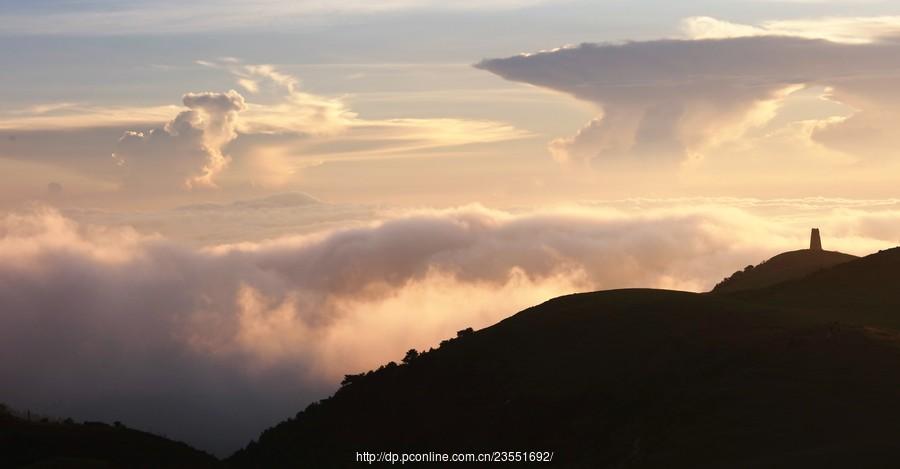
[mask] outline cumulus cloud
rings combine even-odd
[[[604,164],[627,162],[675,163],[705,156],[712,148],[736,140],[772,121],[788,96],[805,87],[828,87],[831,98],[853,108],[851,119],[835,120],[828,116],[810,137],[828,145],[825,134],[850,129],[852,122],[875,133],[888,134],[886,115],[896,115],[897,94],[888,84],[897,85],[900,68],[893,59],[900,51],[900,42],[889,40],[850,44],[796,37],[773,36],[742,29],[728,35],[728,39],[664,40],[615,44],[588,44],[507,58],[485,60],[476,66],[508,79],[563,92],[596,105],[601,114],[572,137],[551,141],[550,150],[559,161]],[[856,138],[842,138],[847,145],[866,141],[865,136],[852,132]]]
[[[225,93],[189,93],[184,95],[182,102],[189,109],[181,112],[164,126],[146,132],[128,131],[121,137],[116,152],[112,155],[115,161],[126,173],[125,180],[129,188],[150,186],[153,190],[166,189],[180,185],[187,188],[204,187],[215,187],[214,177],[228,166],[229,159],[223,152],[223,147],[237,137],[236,126],[239,113],[246,109],[244,98],[237,91],[231,90]]]
[[[233,57],[216,61],[197,61],[202,66],[216,68],[233,75],[238,85],[254,95],[250,102],[239,91],[191,93],[183,95],[183,107],[161,106],[131,108],[62,103],[0,111],[0,157],[51,165],[98,180],[96,185],[115,186],[143,197],[152,193],[168,195],[198,188],[273,190],[291,184],[303,169],[330,161],[409,156],[464,145],[505,141],[527,137],[529,133],[498,121],[451,118],[411,118],[369,119],[361,117],[348,106],[344,97],[323,96],[304,91],[298,78],[270,65],[245,64]]]

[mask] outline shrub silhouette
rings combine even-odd
[[[360,380],[364,377],[364,374],[347,374],[341,382],[340,384],[341,386],[345,386],[355,383],[353,382],[358,382]]]
[[[410,349],[406,354],[402,360],[402,363],[407,364],[409,364],[419,357],[419,354],[416,349]]]

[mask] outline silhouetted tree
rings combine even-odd
[[[361,374],[347,374],[341,382],[340,385],[343,386],[349,385],[355,382],[357,382],[364,376]]]
[[[409,364],[420,356],[416,349],[410,349],[406,354],[402,360],[403,364]]]
[[[468,327],[468,328],[461,330],[457,332],[457,338],[463,337],[474,333],[474,331],[472,327]]]

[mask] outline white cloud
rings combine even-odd
[[[511,140],[531,135],[503,122],[452,118],[416,118],[364,119],[347,106],[344,98],[317,95],[303,90],[299,79],[270,65],[247,65],[232,57],[213,61],[198,61],[198,65],[220,69],[234,76],[236,84],[252,92],[252,102],[236,91],[189,93],[183,96],[183,106],[109,107],[70,103],[49,103],[0,113],[0,158],[36,161],[61,166],[144,195],[154,192],[168,194],[182,189],[244,187],[280,188],[290,184],[304,168],[330,161],[417,156],[434,149]]]
[[[113,158],[125,173],[125,183],[129,189],[138,188],[143,191],[169,190],[180,185],[188,188],[205,187],[216,187],[214,178],[228,166],[229,159],[223,152],[223,147],[237,137],[236,126],[239,113],[246,109],[244,98],[237,92],[232,90],[225,93],[188,93],[183,96],[183,104],[189,109],[181,112],[163,127],[153,129],[147,132],[129,131],[122,136]]]
[[[50,210],[0,214],[0,343],[0,354],[18,359],[0,361],[5,400],[12,405],[75,418],[117,420],[221,451],[233,450],[265,426],[329,392],[344,373],[360,372],[401,356],[408,347],[427,348],[467,326],[482,327],[550,297],[581,290],[640,286],[704,290],[738,267],[764,259],[780,251],[804,247],[810,219],[823,228],[827,248],[862,253],[893,245],[897,201],[730,200],[637,201],[512,213],[473,206],[442,210],[398,211],[364,225],[267,241],[196,247],[129,228],[78,223]],[[257,201],[265,206],[316,202],[294,196],[281,200]],[[205,208],[226,218],[239,206]],[[754,216],[753,210],[792,214],[783,218]]]
[[[142,107],[128,106],[106,106],[83,103],[53,102],[33,105],[17,109],[0,110],[0,130],[14,131],[19,130],[65,130],[136,125],[151,123],[165,123],[184,108],[174,105],[146,106]]]
[[[831,88],[831,99],[854,109],[852,117],[838,120],[821,115],[823,125],[807,137],[829,145],[823,134],[849,129],[855,123],[879,135],[882,142],[880,149],[891,154],[889,142],[900,143],[890,136],[888,115],[896,116],[897,93],[893,87],[900,78],[900,66],[892,58],[900,54],[900,42],[884,41],[860,44],[846,44],[801,38],[750,34],[754,29],[741,29],[732,35],[753,36],[722,39],[645,41],[620,44],[590,44],[501,59],[485,60],[476,66],[505,78],[563,92],[596,105],[602,113],[571,138],[557,139],[551,143],[551,151],[558,160],[599,165],[650,163],[651,167],[701,158],[718,146],[743,139],[748,133],[770,123],[789,95],[807,87]],[[868,141],[860,132],[841,139],[847,146],[842,150],[870,158],[881,155],[866,155],[859,144]]]
[[[682,23],[682,30],[689,39],[719,39],[745,37],[774,36],[800,37],[810,39],[820,39],[849,44],[862,44],[900,37],[900,16],[856,17],[832,17],[816,19],[772,20],[763,22],[758,25],[751,25],[731,22],[709,17],[700,16],[685,19]]]

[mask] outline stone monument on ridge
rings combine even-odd
[[[810,243],[810,250],[817,251],[822,251],[822,246],[821,241],[820,232],[818,228],[813,228],[811,232]]]

